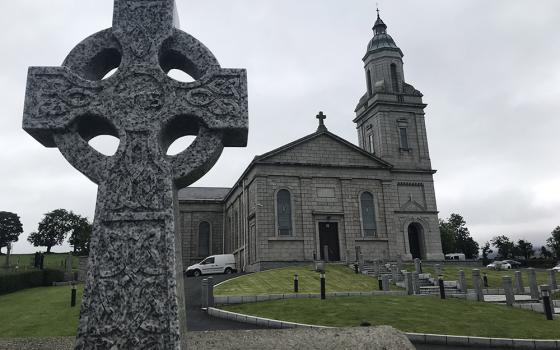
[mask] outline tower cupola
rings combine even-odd
[[[368,45],[366,56],[371,53],[375,52],[379,50],[394,50],[400,53],[400,56],[403,57],[402,52],[393,39],[387,32],[387,26],[380,17],[378,9],[377,11],[377,18],[373,28],[374,37],[370,41]]]

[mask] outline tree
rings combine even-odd
[[[92,227],[87,218],[78,216],[77,220],[68,241],[74,250],[74,254],[79,255],[89,255],[90,236],[91,238]]]
[[[501,259],[507,259],[511,257],[512,257],[514,250],[514,244],[507,236],[503,235],[499,236],[497,236],[492,239],[491,242],[497,249],[498,247],[498,254]]]
[[[486,242],[483,247],[482,249],[483,263],[485,265],[487,265],[489,262],[489,257],[488,259],[489,254],[493,253],[493,251],[489,242]]]
[[[556,259],[560,259],[560,226],[557,226],[551,233],[551,237],[548,238],[546,242],[547,242],[547,246],[549,247],[556,258]]]
[[[47,255],[53,246],[61,244],[66,236],[75,226],[78,221],[79,216],[70,211],[70,212],[64,209],[56,209],[46,214],[40,223],[39,223],[37,232],[33,232],[29,236],[27,240],[35,246],[47,246]]]
[[[523,256],[525,260],[529,260],[531,256],[535,255],[534,254],[533,247],[532,243],[529,242],[522,239],[520,239],[514,249],[517,255]]]
[[[17,214],[10,212],[0,211],[0,251],[3,247],[7,247],[7,253],[9,256],[11,247],[11,243],[18,241],[19,236],[23,231],[23,227]]]
[[[549,259],[552,258],[552,253],[545,247],[547,246],[541,246],[541,251],[540,249],[541,255],[541,257],[545,259]]]
[[[447,221],[443,220],[440,220],[440,235],[442,239],[442,249],[444,250],[444,254],[458,252],[464,253],[467,259],[472,259],[478,256],[479,245],[470,235],[470,233],[462,216],[458,214],[452,213]]]

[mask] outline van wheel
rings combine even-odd
[[[232,269],[228,267],[229,268],[226,268],[224,273],[227,274],[231,274],[232,273]]]
[[[194,277],[199,277],[201,275],[201,271],[197,269],[197,271],[196,269],[193,273]]]

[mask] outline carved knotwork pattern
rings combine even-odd
[[[67,114],[73,109],[87,107],[95,100],[95,96],[103,89],[100,87],[90,87],[72,82],[65,76],[61,74],[53,75],[46,74],[42,75],[38,75],[35,88],[40,92],[38,100],[40,101],[37,116],[57,117]]]
[[[187,92],[186,98],[187,102],[196,107],[205,107],[212,113],[219,116],[237,114],[240,112],[240,107],[237,101],[239,101],[240,97],[243,92],[239,78],[220,77],[198,88],[193,89]]]

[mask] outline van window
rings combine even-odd
[[[208,258],[202,261],[201,263],[202,265],[209,264],[213,264],[215,260],[215,258],[213,257],[209,257],[211,258]]]

